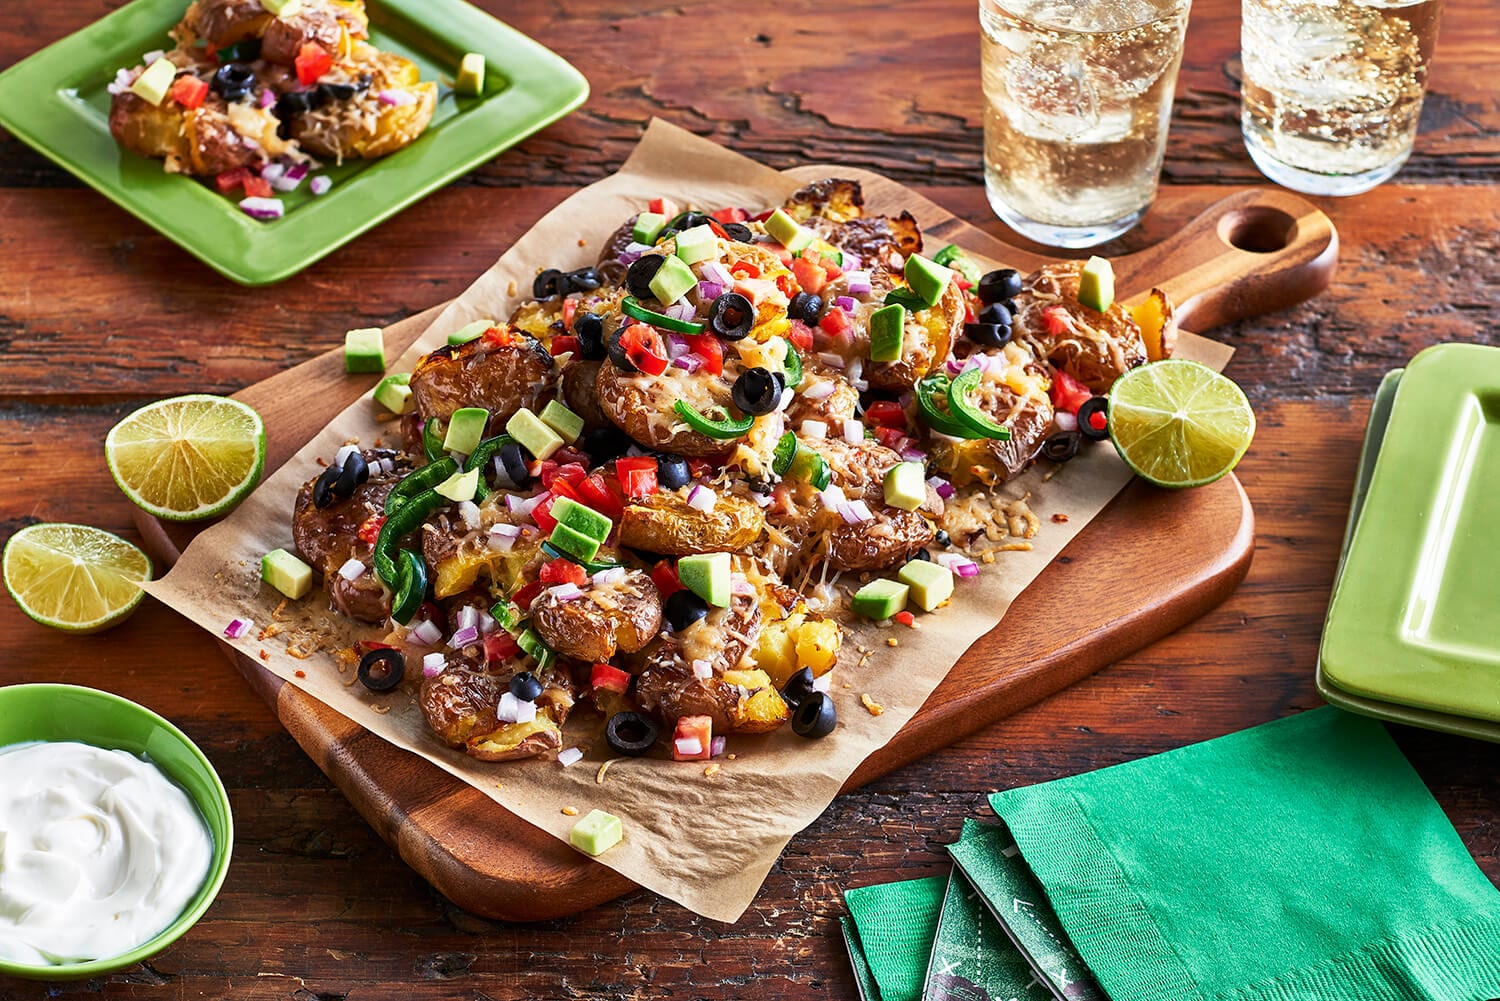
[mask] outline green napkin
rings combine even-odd
[[[864,964],[878,986],[880,1001],[920,1001],[938,920],[949,878],[945,875],[852,889],[845,892],[845,901],[857,931],[857,938],[846,934],[857,975],[862,962],[854,954],[854,944],[862,950]]]
[[[1380,724],[1329,707],[1168,753],[1050,783],[993,794],[990,802],[1010,830],[1071,939],[1112,1001],[1480,1001],[1500,997],[1500,894],[1480,872],[1435,801]]]

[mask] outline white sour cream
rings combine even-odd
[[[119,750],[105,750],[77,742],[25,743],[0,749],[0,958],[39,966],[114,957],[140,946],[168,927],[185,909],[207,878],[212,856],[212,837],[191,799],[151,763]]]

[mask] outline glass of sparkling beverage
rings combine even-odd
[[[1242,0],[1242,131],[1250,156],[1268,179],[1309,194],[1346,195],[1367,191],[1396,174],[1411,153],[1441,12],[1441,0]]]
[[[996,215],[1021,234],[1051,246],[1077,248],[1100,244],[1132,228],[1155,199],[1191,0],[979,0],[982,41],[986,191]]]

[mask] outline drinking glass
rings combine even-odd
[[[1191,0],[980,0],[986,179],[987,196],[996,214],[1015,231],[1047,245],[1075,248],[1100,244],[1134,227],[1154,199],[1164,153],[1174,90]]]
[[[1259,169],[1275,183],[1309,194],[1346,195],[1367,191],[1394,175],[1409,157],[1417,127],[1441,11],[1441,0],[1242,0],[1242,130],[1247,149]]]

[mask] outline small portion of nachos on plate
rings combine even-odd
[[[322,578],[335,610],[389,632],[349,653],[367,686],[383,691],[409,683],[436,738],[479,759],[501,761],[563,751],[565,721],[580,709],[596,712],[612,752],[704,760],[725,752],[726,740],[788,726],[807,739],[838,728],[829,688],[839,658],[873,655],[846,642],[845,624],[857,617],[906,626],[949,603],[956,582],[1039,530],[1024,500],[995,489],[1039,459],[1059,464],[1105,434],[1101,393],[1118,375],[1171,347],[1171,305],[1157,292],[1138,319],[1115,301],[1108,261],[1051,265],[1027,277],[1007,268],[984,273],[953,245],[925,258],[914,218],[866,216],[858,183],[831,179],[810,184],[774,211],[682,209],[661,198],[620,226],[592,268],[538,271],[529,297],[507,320],[470,323],[406,373],[388,376],[374,396],[400,425],[400,449],[347,446],[298,495],[291,525],[296,548]]]

